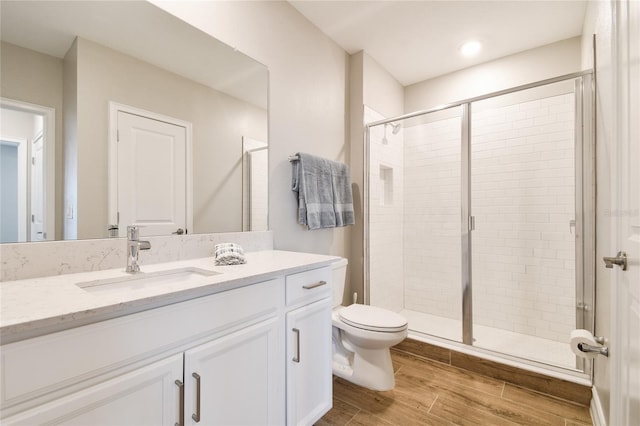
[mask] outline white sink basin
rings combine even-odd
[[[141,272],[121,277],[89,281],[77,283],[76,285],[86,291],[95,293],[99,292],[103,293],[113,291],[134,291],[165,285],[183,283],[193,279],[217,275],[219,272],[212,271],[193,267],[185,267],[176,269],[147,273]]]

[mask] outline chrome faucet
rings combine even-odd
[[[151,246],[149,241],[139,241],[139,226],[127,226],[127,260],[126,273],[135,273],[140,272],[140,267],[138,261],[138,256],[139,250],[149,250]]]

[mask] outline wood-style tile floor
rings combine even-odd
[[[334,377],[334,389],[333,407],[315,426],[333,425],[337,426],[440,425],[550,425],[575,426],[592,425],[589,408],[512,385],[508,383],[434,361],[392,350],[392,356],[395,372],[396,386],[392,391],[377,392],[356,386],[342,379]]]

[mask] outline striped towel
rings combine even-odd
[[[246,262],[244,252],[241,246],[237,244],[233,243],[223,243],[215,245],[215,265],[230,265],[245,264]]]

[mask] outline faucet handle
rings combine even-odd
[[[138,240],[139,236],[139,227],[135,225],[131,225],[127,226],[127,236],[128,240],[132,240],[133,241]]]

